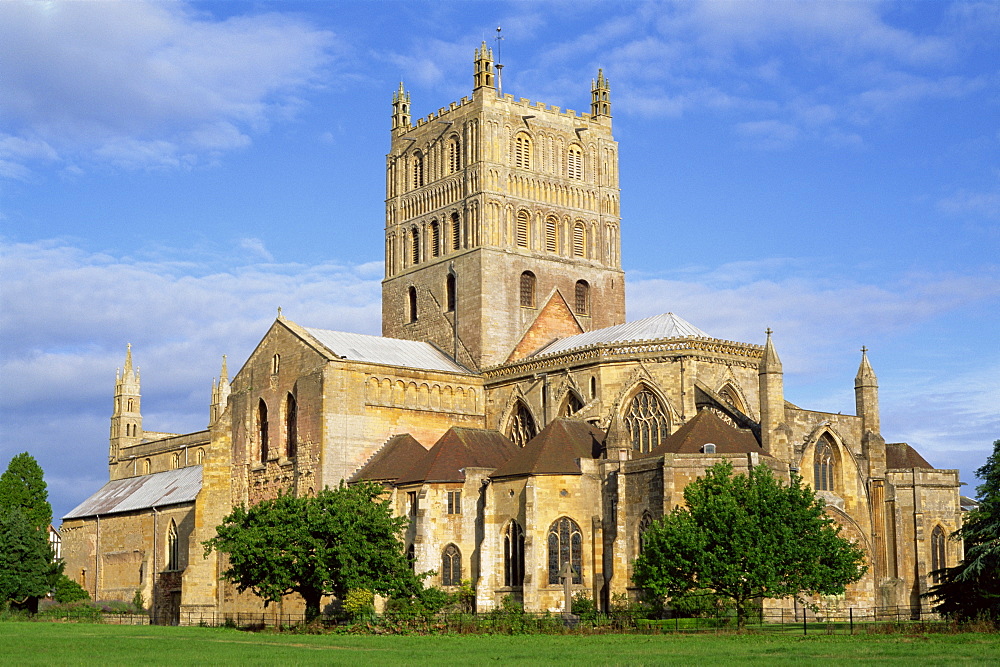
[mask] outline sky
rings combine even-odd
[[[579,111],[589,111],[590,83],[602,67],[611,84],[614,132],[620,147],[622,242],[629,320],[671,311],[718,338],[762,344],[768,326],[784,365],[786,399],[809,409],[854,414],[853,381],[864,345],[879,379],[883,434],[889,442],[910,442],[936,467],[959,469],[968,496],[1000,430],[1000,4],[994,2],[317,2],[15,2],[0,3],[0,464],[27,450],[44,468],[55,515],[62,516],[107,481],[108,431],[115,377],[129,342],[142,375],[144,428],[186,433],[207,427],[211,385],[225,353],[234,375],[282,307],[285,316],[305,326],[379,334],[385,155],[389,147],[391,97],[401,80],[411,93],[415,119],[471,94],[473,50],[486,39],[503,67],[503,92]]]

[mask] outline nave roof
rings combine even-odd
[[[99,490],[63,517],[64,520],[69,519],[121,513],[190,502],[195,500],[202,487],[202,466],[196,465],[168,471],[110,481]]]
[[[579,334],[556,340],[535,352],[533,356],[554,354],[573,349],[603,344],[636,341],[647,341],[672,338],[713,338],[708,334],[676,315],[670,312],[639,320]]]
[[[469,370],[454,361],[438,348],[428,342],[398,339],[354,333],[303,327],[306,332],[333,354],[337,358],[354,361],[365,362],[416,369],[442,371],[455,373],[470,374]]]

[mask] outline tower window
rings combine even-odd
[[[567,158],[568,178],[578,180],[583,180],[583,162],[582,149],[577,145],[573,145],[569,147]]]
[[[521,169],[531,169],[532,151],[531,138],[526,134],[522,132],[515,137],[514,156],[514,167]]]
[[[268,422],[268,412],[266,404],[263,399],[259,399],[257,417],[258,422],[259,448],[259,459],[260,463],[267,463],[269,453]]]
[[[535,307],[535,297],[536,279],[534,274],[529,271],[524,271],[520,277],[520,305],[523,307]]]
[[[448,152],[448,157],[449,173],[457,173],[461,168],[461,147],[457,138],[453,138],[449,143]]]
[[[646,453],[652,450],[667,438],[669,430],[669,420],[655,394],[647,388],[643,387],[634,397],[623,420],[630,433],[634,450],[639,452]]]
[[[441,248],[440,243],[440,228],[438,222],[435,220],[430,223],[430,251],[432,257],[439,257]]]
[[[412,227],[410,231],[410,258],[412,266],[420,262],[420,230],[416,227]]]
[[[424,185],[424,159],[422,153],[418,152],[414,153],[413,160],[413,186],[415,189]]]
[[[578,222],[574,225],[573,232],[573,257],[585,257],[586,251],[586,230],[585,226],[582,222]]]
[[[516,521],[511,520],[506,527],[504,535],[504,585],[509,587],[522,586],[524,578],[524,531]]]
[[[297,401],[293,395],[289,393],[286,399],[286,412],[285,416],[286,426],[286,457],[290,459],[297,455]]]
[[[459,549],[453,544],[449,544],[442,553],[442,567],[441,578],[443,586],[456,586],[460,584],[461,580],[461,555]]]
[[[577,314],[585,315],[589,313],[589,295],[590,289],[589,284],[585,281],[581,280],[576,282],[575,289],[574,309]]]
[[[834,491],[834,474],[835,470],[833,452],[828,442],[824,439],[817,444],[814,460],[814,486],[817,491],[821,490],[830,491]]]
[[[413,285],[408,288],[408,306],[409,322],[411,323],[416,322],[418,318],[417,303],[417,296],[416,289]]]
[[[461,229],[459,216],[457,212],[453,212],[451,218],[452,250],[456,251],[461,248]]]
[[[446,279],[446,308],[448,312],[454,312],[456,308],[457,294],[455,274],[449,273]]]
[[[530,242],[529,229],[530,217],[528,212],[524,210],[518,211],[516,222],[516,243],[519,247],[528,248]]]
[[[132,412],[134,409],[134,401],[132,398],[128,398],[130,399],[127,399],[127,412]]]
[[[553,253],[558,252],[558,222],[556,218],[552,216],[546,218],[545,227],[546,251]]]
[[[548,534],[548,558],[549,584],[559,584],[562,570],[567,565],[571,567],[573,585],[582,583],[581,571],[582,567],[582,533],[575,521],[563,516],[551,525]]]

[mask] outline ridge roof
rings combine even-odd
[[[886,443],[886,468],[891,469],[907,469],[918,468],[933,469],[933,466],[922,457],[913,447],[906,443]]]
[[[378,451],[360,468],[349,478],[348,483],[352,483],[365,480],[384,482],[392,482],[404,474],[427,453],[427,449],[408,433],[391,436]]]
[[[599,458],[606,434],[599,429],[581,420],[569,418],[560,418],[552,421],[511,458],[490,476],[494,478],[528,475],[553,474],[581,474],[581,469],[576,460],[586,458]]]
[[[455,373],[470,374],[469,370],[454,361],[438,348],[427,342],[389,338],[371,335],[303,327],[305,331],[319,342],[337,357],[342,359],[418,369],[443,371]]]
[[[202,488],[202,465],[195,465],[159,473],[110,481],[62,518],[64,519],[79,518],[100,515],[114,514],[194,501]]]
[[[501,466],[516,453],[517,449],[512,442],[498,431],[492,430],[461,427],[452,427],[418,460],[413,463],[396,481],[396,485],[401,485],[422,482],[461,482],[465,480],[464,468],[470,467],[497,468]]]
[[[710,410],[701,410],[694,417],[672,434],[662,443],[644,456],[649,457],[658,456],[669,453],[681,454],[700,453],[705,444],[716,444],[716,453],[766,453],[749,430],[736,428],[727,423]]]
[[[668,338],[713,338],[706,333],[673,313],[666,313],[631,322],[591,331],[557,340],[535,352],[532,356],[552,354],[566,351],[571,349],[601,344],[634,341],[654,340]]]

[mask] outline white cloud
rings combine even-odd
[[[318,79],[334,37],[300,20],[271,13],[215,20],[195,12],[182,3],[132,2],[0,3],[0,20],[5,26],[4,40],[0,40],[0,107],[9,140],[0,141],[0,158],[20,167],[7,172],[18,178],[35,162],[61,160],[69,164],[105,162],[126,168],[175,167],[195,164],[219,152],[247,146],[251,132],[260,131],[301,104],[294,93]]]

